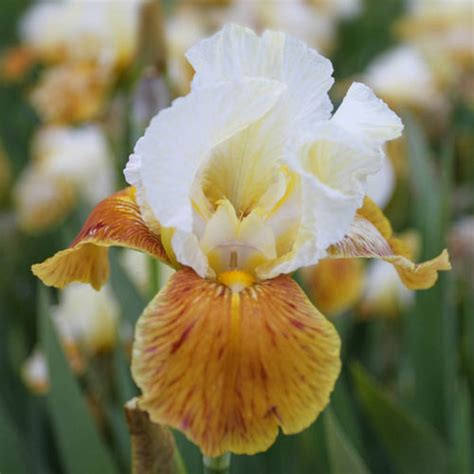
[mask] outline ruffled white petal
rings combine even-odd
[[[302,146],[298,153],[297,158],[304,169],[326,186],[339,191],[344,194],[356,198],[358,206],[362,204],[362,200],[365,193],[365,181],[368,175],[378,172],[382,164],[379,150],[375,151],[366,145],[359,135],[351,134],[331,121],[320,125],[313,132],[302,139]]]
[[[330,122],[326,122],[318,127],[311,133],[303,135],[287,147],[286,160],[291,169],[300,176],[301,197],[300,210],[300,221],[293,250],[272,264],[259,269],[259,277],[269,278],[282,273],[292,272],[298,268],[315,264],[319,259],[324,257],[328,246],[342,239],[353,221],[356,211],[362,204],[365,193],[365,181],[368,175],[377,171],[380,165],[380,156],[378,152],[371,149],[355,136]]]
[[[200,42],[188,51],[186,55],[196,72],[191,87],[195,89],[221,81],[231,81],[246,77],[262,77],[280,81],[286,84],[291,116],[294,120],[308,120],[312,122],[328,118],[332,108],[327,92],[334,82],[331,76],[333,70],[330,61],[320,55],[301,41],[280,32],[266,31],[260,38],[252,30],[233,24],[229,24],[213,36]]]
[[[368,145],[379,147],[386,141],[391,140],[400,136],[403,129],[403,125],[400,119],[381,99],[377,98],[371,89],[363,84],[355,82],[351,85],[344,99],[332,118],[332,122],[340,126],[356,136],[361,137]]]
[[[302,168],[298,168],[301,176],[301,216],[294,245],[291,251],[272,262],[257,269],[257,276],[263,279],[272,278],[282,273],[290,273],[302,267],[313,265],[326,255],[326,250],[330,244],[339,240],[343,237],[352,220],[357,208],[352,197],[343,194],[323,184]]]
[[[261,79],[253,79],[234,83],[222,84],[212,88],[204,88],[174,102],[172,106],[155,117],[144,135],[137,143],[134,154],[141,158],[133,157],[126,173],[127,182],[138,187],[161,225],[167,227],[172,227],[191,233],[193,226],[193,213],[190,195],[194,180],[200,167],[209,157],[212,149],[261,117],[275,104],[284,88],[280,83]],[[135,171],[140,159],[139,174]]]

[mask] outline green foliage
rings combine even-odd
[[[448,450],[439,437],[432,428],[415,415],[402,407],[392,400],[381,390],[360,365],[355,365],[352,370],[355,381],[357,394],[364,410],[368,416],[376,433],[390,457],[393,464],[397,467],[397,471],[403,474],[420,473],[444,474],[448,472]]]
[[[15,427],[5,411],[3,406],[0,405],[0,472],[11,473],[15,473],[26,472],[25,454],[26,454],[25,448],[22,444],[17,428]]]
[[[38,305],[39,323],[42,346],[47,358],[50,377],[50,390],[47,396],[48,406],[55,434],[65,471],[72,474],[96,473],[101,474],[114,474],[116,470],[111,455],[107,450],[98,432],[91,414],[82,395],[79,387],[71,372],[52,323],[49,311],[49,300],[47,290],[41,286],[39,293]]]
[[[330,409],[327,409],[324,414],[325,435],[330,462],[331,472],[335,474],[343,474],[347,473],[358,474],[368,474],[369,472],[364,462],[351,444],[342,430],[336,418]]]

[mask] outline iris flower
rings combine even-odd
[[[365,179],[382,165],[382,143],[401,135],[402,121],[363,84],[353,84],[337,111],[331,116],[332,105],[327,93],[333,82],[331,63],[301,42],[283,33],[268,31],[258,38],[251,30],[229,24],[219,32],[188,50],[187,57],[195,71],[191,92],[158,114],[137,144],[124,173],[131,186],[107,198],[94,209],[71,246],[32,269],[48,285],[61,287],[73,281],[87,282],[99,289],[108,278],[107,247],[115,245],[138,249],[165,262],[177,270],[144,311],[137,324],[132,359],[132,374],[142,392],[140,404],[155,422],[181,429],[209,457],[229,452],[250,454],[267,449],[274,441],[280,428],[285,433],[297,433],[311,424],[327,404],[340,370],[340,341],[334,326],[315,308],[289,274],[324,258],[359,257],[380,258],[394,264],[403,282],[411,288],[429,288],[437,280],[437,271],[449,269],[448,252],[420,265],[407,259],[385,216],[365,194]]]
[[[92,206],[115,190],[115,179],[113,171],[113,160],[103,131],[96,123],[79,127],[59,126],[43,126],[35,135],[32,146],[32,160],[24,169],[14,186],[14,196],[19,224],[26,232],[40,232],[61,221],[73,208],[76,203],[81,199]]]

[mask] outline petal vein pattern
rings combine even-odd
[[[68,248],[59,252],[42,263],[33,265],[32,272],[47,285],[61,288],[74,281],[91,284],[96,290],[100,289],[107,280],[109,275],[108,252],[108,246],[120,246],[140,250],[169,264],[169,259],[163,247],[160,236],[151,231],[143,221],[139,208],[135,200],[135,191],[133,187],[129,187],[112,195],[99,203],[91,213],[77,236]]]
[[[392,264],[397,271],[401,280],[406,287],[413,290],[428,289],[436,283],[439,271],[446,271],[451,269],[448,253],[446,249],[438,256],[431,260],[417,264],[411,260],[411,252],[401,240],[394,237],[390,223],[383,213],[371,199],[366,196],[363,206],[358,210],[357,215],[348,233],[342,240],[331,247],[328,252],[331,258],[350,258],[354,257],[379,258]]]
[[[208,159],[212,149],[266,114],[275,104],[285,88],[284,84],[263,79],[252,79],[206,88],[176,100],[170,108],[163,111],[152,121],[144,136],[138,142],[135,149],[135,156],[139,156],[141,161],[139,181],[136,173],[126,175],[131,185],[136,185],[145,198],[162,226],[176,228],[186,232],[191,232],[193,228],[193,216],[190,194],[197,172],[203,163]]]
[[[327,403],[340,369],[340,340],[333,326],[317,311],[294,281],[285,276],[253,285],[235,294],[228,287],[202,279],[188,268],[177,272],[145,310],[138,323],[133,351],[132,373],[143,393],[140,403],[154,421],[180,429],[210,457],[227,451],[250,454],[267,449],[273,442],[280,426],[284,433],[296,433],[311,424]]]

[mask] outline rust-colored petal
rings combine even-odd
[[[432,287],[437,280],[439,271],[451,270],[448,253],[446,249],[438,256],[431,260],[417,264],[411,260],[411,253],[407,246],[399,239],[393,236],[393,232],[390,223],[383,213],[371,199],[366,196],[363,207],[359,209],[349,232],[344,239],[332,246],[329,250],[329,255],[334,258],[360,257],[379,258],[394,265],[403,283],[410,289],[426,289]]]
[[[251,454],[267,449],[275,440],[279,425],[284,433],[296,433],[310,425],[326,405],[340,370],[340,340],[333,326],[316,310],[296,283],[287,275],[253,284],[237,292],[222,284],[202,279],[190,269],[182,269],[172,276],[167,285],[146,308],[137,325],[133,352],[132,373],[143,394],[139,406],[148,411],[152,420],[181,430],[200,447],[204,455],[215,456],[227,452]]]
[[[132,186],[110,196],[99,203],[90,214],[79,233],[69,247],[43,262],[32,266],[32,272],[47,285],[61,288],[74,281],[89,283],[97,290],[107,281],[109,273],[108,254],[108,247],[113,246],[126,247],[142,251],[169,264],[169,260],[163,247],[160,236],[150,230],[144,222],[135,199],[135,190]]]

